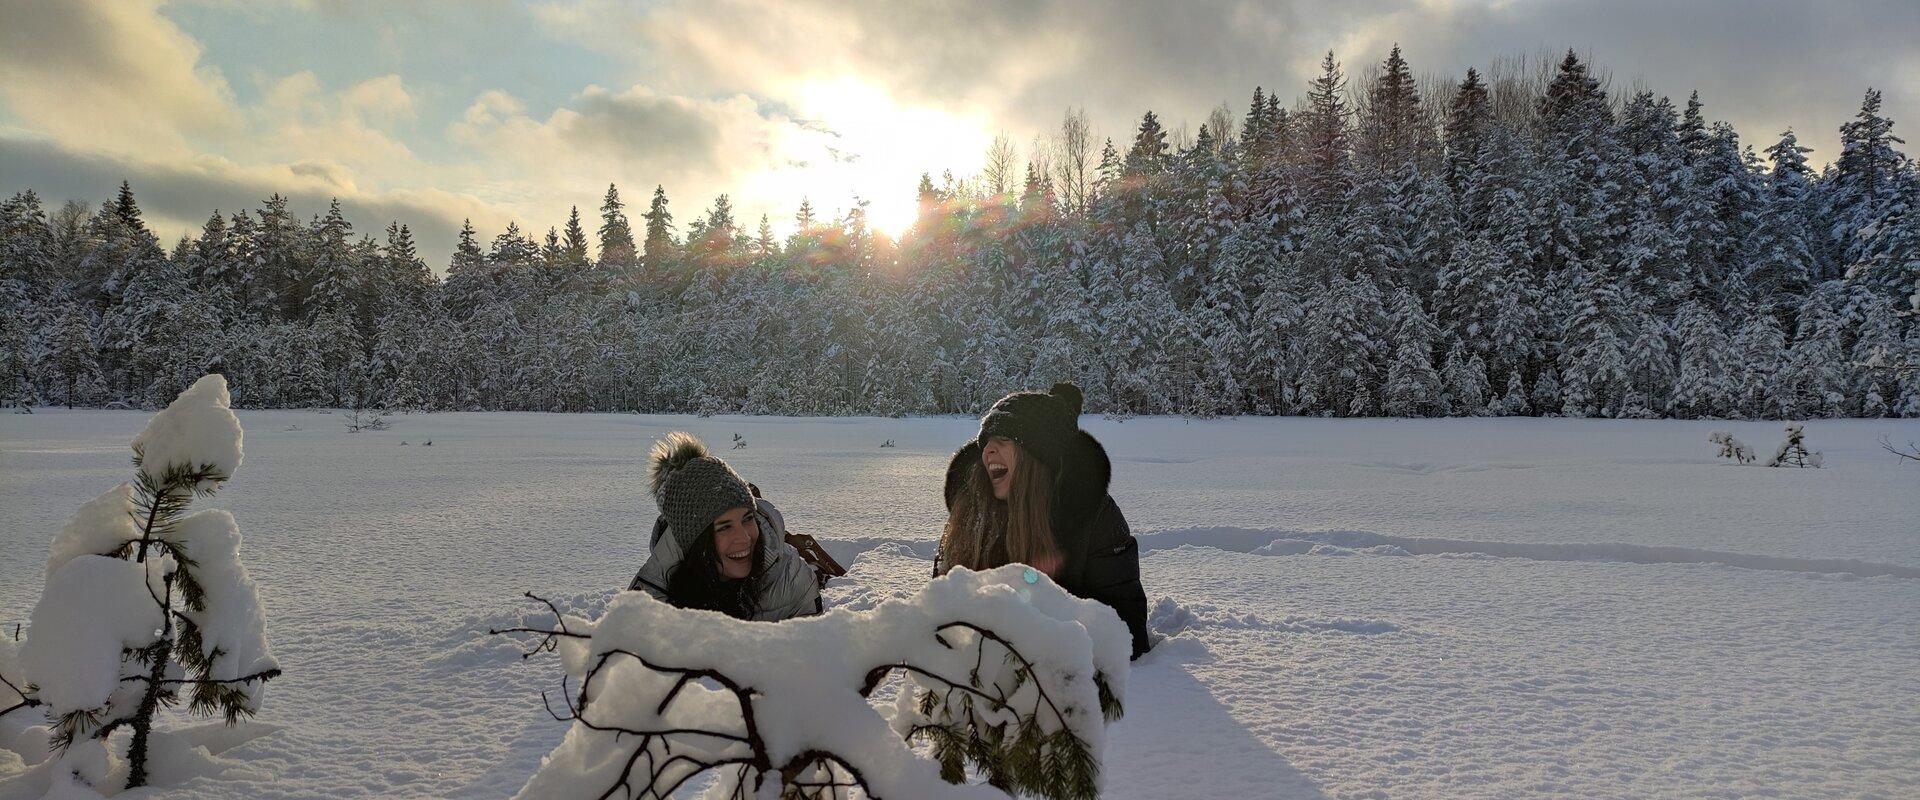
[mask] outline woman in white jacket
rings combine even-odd
[[[655,443],[649,456],[651,489],[662,514],[653,527],[650,556],[629,586],[679,607],[718,611],[739,619],[774,621],[821,612],[818,574],[785,539],[784,520],[771,503],[755,496],[749,484],[690,434],[674,431]]]

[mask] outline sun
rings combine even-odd
[[[876,200],[868,201],[867,214],[870,226],[876,231],[886,234],[889,238],[898,241],[915,222],[918,214],[917,199],[910,190],[903,201],[895,197],[889,197],[883,202]]]
[[[976,170],[993,134],[981,116],[925,104],[905,103],[880,85],[855,77],[808,81],[795,89],[793,106],[819,133],[816,158],[809,160],[804,182],[817,205],[840,206],[864,200],[869,227],[897,239],[914,224],[918,211],[917,185],[922,172],[938,175],[947,169],[963,176]]]

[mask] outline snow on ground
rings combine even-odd
[[[1115,459],[1115,495],[1143,543],[1143,574],[1164,643],[1133,667],[1127,717],[1111,729],[1109,797],[1904,797],[1920,782],[1920,470],[1879,450],[1876,439],[1920,440],[1916,421],[1811,421],[1805,431],[1825,470],[1766,469],[1714,459],[1708,431],[1724,428],[1764,451],[1784,436],[1779,423],[1546,420],[1088,419]],[[948,455],[975,432],[974,419],[802,419],[625,415],[451,414],[398,416],[391,431],[346,433],[336,413],[243,411],[248,468],[203,506],[231,509],[246,534],[242,555],[262,589],[273,647],[288,674],[269,686],[261,720],[286,730],[228,752],[271,776],[195,781],[181,795],[213,798],[504,797],[516,790],[566,731],[542,711],[538,692],[558,686],[560,664],[479,632],[532,614],[528,588],[590,614],[640,565],[653,508],[643,488],[645,448],[658,433],[684,427],[704,437],[783,508],[793,529],[818,535],[854,573],[828,588],[827,602],[865,607],[921,584],[942,515],[938,490]],[[0,417],[0,622],[24,622],[38,594],[50,539],[85,500],[132,476],[127,447],[148,414],[44,411]]]

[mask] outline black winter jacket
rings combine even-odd
[[[1084,430],[1077,435],[1056,480],[1051,526],[1064,561],[1055,582],[1077,597],[1100,601],[1114,609],[1131,632],[1134,659],[1146,652],[1150,646],[1146,628],[1147,602],[1140,575],[1138,546],[1120,510],[1108,492],[1112,465],[1102,446]],[[980,445],[975,441],[958,450],[950,463],[945,482],[945,497],[948,508],[964,485],[968,469],[980,459]]]

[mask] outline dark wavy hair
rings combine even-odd
[[[670,603],[677,607],[717,611],[738,619],[752,619],[760,610],[758,589],[766,568],[764,544],[756,539],[753,548],[752,569],[747,577],[736,580],[727,578],[720,572],[720,559],[714,540],[714,526],[710,522],[669,577],[666,591]],[[766,525],[754,515],[760,536],[766,535]]]

